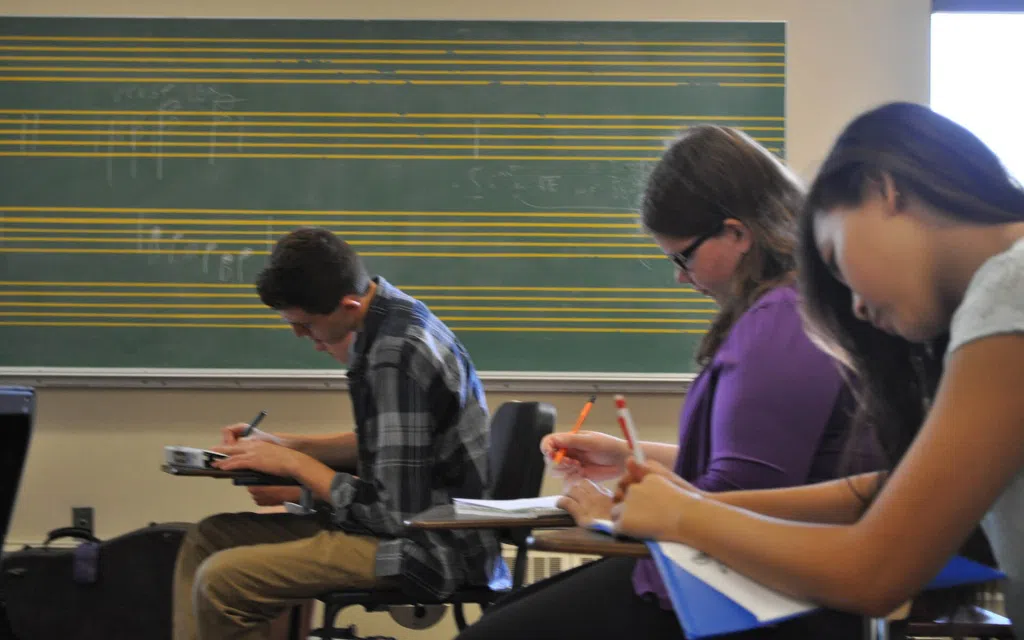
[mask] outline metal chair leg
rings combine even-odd
[[[456,603],[452,605],[453,615],[455,619],[457,627],[460,632],[464,630],[468,626],[466,622],[462,603]]]
[[[527,567],[528,551],[525,545],[520,545],[517,550],[513,575],[513,581],[512,588],[517,589],[522,586],[525,579]]]
[[[325,603],[321,627],[310,631],[310,636],[324,640],[346,640],[355,638],[355,632],[352,625],[342,628],[338,628],[334,626],[336,619],[342,608],[340,605]]]

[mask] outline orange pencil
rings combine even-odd
[[[596,400],[596,395],[593,395],[584,406],[573,429],[569,434],[574,434],[578,432],[583,424],[593,405]],[[566,453],[566,449],[563,448],[556,452],[554,458],[554,462],[557,464],[561,462]]]

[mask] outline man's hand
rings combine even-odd
[[[247,439],[238,441],[234,444],[211,448],[212,451],[229,455],[227,459],[214,461],[214,467],[224,470],[250,470],[278,476],[296,477],[303,465],[319,464],[316,460],[293,449],[265,441]]]
[[[257,440],[265,440],[273,442],[280,445],[295,449],[299,448],[299,444],[295,436],[285,436],[263,432],[257,429],[246,439]],[[236,444],[242,440],[243,434],[250,426],[246,423],[237,423],[232,425],[226,426],[221,429],[222,441],[222,445],[232,445]]]

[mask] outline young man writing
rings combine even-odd
[[[310,338],[315,348],[348,365],[348,380],[356,426],[355,432],[321,436],[277,435],[282,442],[238,438],[244,424],[225,428],[227,444],[217,449],[231,456],[218,465],[224,469],[249,469],[294,478],[329,507],[311,515],[238,513],[206,517],[186,536],[179,555],[175,578],[174,639],[214,638],[223,640],[267,638],[269,623],[292,602],[341,588],[400,588],[420,598],[442,598],[464,584],[502,586],[509,580],[496,537],[489,530],[433,532],[405,529],[403,519],[457,496],[484,496],[488,489],[488,415],[483,389],[465,347],[428,308],[379,277],[370,278],[354,250],[327,230],[302,227],[279,240],[256,284],[262,302],[279,313],[299,338]],[[331,467],[356,467],[355,476]]]

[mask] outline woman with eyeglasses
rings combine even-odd
[[[750,137],[733,128],[707,125],[692,127],[670,145],[650,176],[642,204],[642,224],[674,266],[677,281],[712,297],[720,307],[696,354],[701,370],[684,398],[677,444],[641,442],[648,459],[666,466],[702,490],[711,492],[795,486],[835,478],[849,466],[856,470],[876,469],[876,456],[865,446],[846,460],[840,460],[848,439],[852,398],[834,361],[811,343],[802,326],[795,283],[796,216],[803,203],[803,190],[782,163]],[[598,561],[525,588],[488,608],[479,622],[463,632],[459,639],[602,637],[681,638],[683,634],[652,560],[617,558]],[[566,473],[568,490],[560,502],[580,524],[610,516],[612,495],[596,483],[621,477],[629,452],[624,440],[598,432],[549,435],[541,444],[547,457],[562,447],[568,451],[558,469]],[[858,618],[829,612],[781,624],[743,637],[859,638],[863,628]],[[678,515],[666,510],[662,515],[670,523]]]

